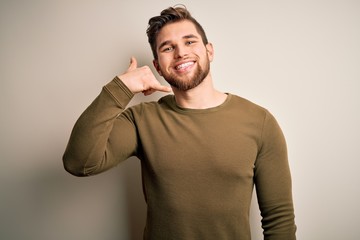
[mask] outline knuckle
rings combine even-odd
[[[145,71],[150,71],[150,70],[149,66],[145,65],[147,66],[143,66],[142,69]]]

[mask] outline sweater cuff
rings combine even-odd
[[[134,96],[134,92],[133,94],[126,85],[116,76],[113,80],[104,86],[104,90],[106,90],[112,97],[117,103],[121,108],[125,108],[126,106]]]

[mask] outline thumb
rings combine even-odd
[[[128,71],[132,71],[136,69],[137,67],[137,61],[135,57],[131,57],[130,61],[130,65],[129,66]]]

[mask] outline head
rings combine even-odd
[[[179,21],[188,20],[193,23],[197,31],[200,35],[202,37],[202,41],[204,45],[209,44],[204,30],[201,25],[197,21],[197,20],[193,18],[188,10],[184,7],[177,7],[170,7],[166,9],[161,12],[160,16],[155,16],[150,19],[147,31],[148,41],[151,47],[152,52],[155,60],[159,59],[158,58],[157,51],[157,37],[161,29],[166,25],[170,23],[181,22]]]
[[[213,58],[213,48],[211,43],[209,43],[202,27],[190,14],[184,7],[171,7],[162,11],[160,16],[153,17],[149,21],[149,26],[147,32],[149,40],[154,56],[153,63],[158,73],[174,88],[180,91],[186,91],[194,88],[201,84],[206,78],[211,79],[210,72],[210,63]]]

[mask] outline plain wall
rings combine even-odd
[[[145,204],[142,193],[139,160],[132,158],[106,173],[88,178],[75,178],[64,171],[61,158],[74,123],[82,112],[99,93],[102,86],[127,69],[130,57],[135,56],[141,65],[152,65],[152,57],[145,33],[148,19],[167,7],[180,2],[153,0],[111,1],[1,0],[0,5],[0,106],[1,114],[0,137],[0,240],[60,240],[85,239],[90,240],[141,239],[145,218]],[[282,127],[288,143],[289,159],[293,180],[293,188],[298,240],[355,240],[359,238],[360,192],[359,164],[360,132],[360,2],[355,0],[255,1],[182,1],[203,26],[215,48],[215,59],[211,66],[216,87],[222,91],[237,94],[265,107],[273,113]],[[255,239],[261,239],[260,219],[255,198],[251,212],[252,234]],[[162,94],[156,94],[150,97],[137,96],[132,103],[155,100]]]

